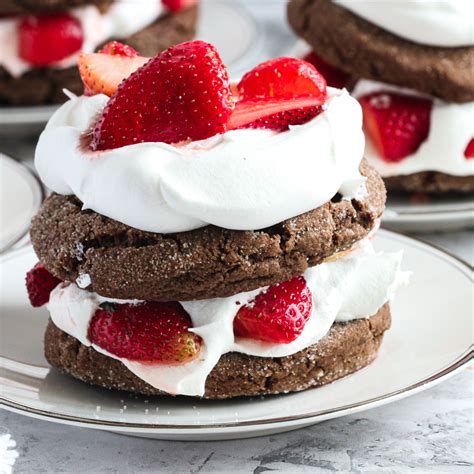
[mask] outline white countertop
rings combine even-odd
[[[359,472],[447,472],[472,473],[474,468],[473,405],[474,371],[471,367],[438,386],[417,395],[379,408],[353,415],[324,422],[314,426],[283,434],[239,441],[203,442],[170,442],[135,438],[40,421],[0,410],[0,473],[4,472],[1,463],[6,457],[2,450],[2,441],[7,433],[16,443],[17,458],[14,467],[15,472],[61,471],[68,472],[132,472],[246,472],[261,473],[266,471],[295,472],[328,472],[332,471]],[[278,44],[287,44],[291,36],[287,28],[281,26],[284,4],[283,0],[242,1],[259,14],[260,24],[266,35],[265,48],[262,52],[262,58],[278,55]],[[445,248],[473,264],[474,260],[474,232],[465,231],[451,234],[426,234],[421,237]],[[14,156],[26,158],[31,157],[31,143],[4,140],[0,149]]]

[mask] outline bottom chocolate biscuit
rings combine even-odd
[[[470,193],[474,192],[474,175],[470,176],[458,176],[448,175],[443,173],[426,171],[409,175],[388,177],[383,179],[388,190],[392,191],[421,192],[436,194],[455,193]]]
[[[278,358],[272,358],[249,356],[239,353],[228,353],[223,356],[207,378],[205,398],[212,399],[220,399],[243,396],[255,396],[299,391],[312,387],[324,385],[357,371],[371,363],[375,358],[383,338],[383,333],[389,329],[391,321],[389,305],[385,304],[371,318],[354,320],[346,323],[335,323],[327,335],[317,343],[290,356]],[[96,352],[93,348],[84,345],[58,328],[50,321],[45,334],[45,355],[50,364],[61,371],[89,384],[146,395],[164,395],[164,393],[151,386],[130,372],[121,362]]]

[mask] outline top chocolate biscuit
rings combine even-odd
[[[96,5],[100,10],[104,11],[112,4],[114,0],[0,0],[0,15],[20,14],[21,15],[28,14],[43,13],[67,10],[75,7],[87,5]]]
[[[385,188],[379,175],[364,161],[361,166],[361,173],[367,177],[368,196],[359,199],[331,201],[314,210],[287,220],[269,228],[256,231],[238,231],[209,226],[192,231],[172,234],[162,234],[140,231],[89,210],[82,211],[80,202],[74,197],[54,194],[47,199],[32,224],[31,237],[34,248],[40,260],[54,275],[63,280],[74,281],[80,274],[87,274],[92,282],[88,289],[105,297],[161,301],[202,299],[228,296],[290,279],[335,253],[349,248],[355,243],[368,235],[383,211],[385,200]]]
[[[375,80],[413,89],[450,101],[459,102],[474,101],[474,47],[461,47],[453,48],[433,47],[415,43],[394,35],[382,29],[329,0],[290,0],[288,7],[288,17],[291,25],[298,35],[305,39],[322,58],[331,64],[357,77]]]

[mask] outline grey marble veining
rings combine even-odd
[[[272,436],[236,441],[206,442],[171,442],[134,438],[91,430],[74,428],[28,418],[6,412],[0,412],[0,424],[16,439],[19,456],[15,466],[17,472],[53,471],[58,472],[153,472],[251,472],[256,474],[271,471],[303,473],[308,472],[350,472],[354,473],[377,472],[445,472],[472,473],[474,469],[473,406],[474,369],[470,368],[463,371],[450,380],[413,397],[362,413],[321,423],[308,428]]]

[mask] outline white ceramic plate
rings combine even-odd
[[[5,155],[0,152],[0,253],[5,251],[20,240],[27,232],[32,218],[38,210],[42,201],[43,195],[43,189],[36,177],[28,168]]]
[[[388,227],[406,231],[426,232],[443,231],[451,231],[470,228],[474,227],[474,200],[471,195],[465,196],[454,195],[450,196],[430,197],[426,203],[421,203],[417,204],[411,201],[410,195],[403,195],[389,194],[387,202],[387,208],[383,216],[383,224]]]
[[[473,338],[472,315],[472,281],[469,267],[459,260],[429,245],[389,231],[381,231],[376,240],[376,248],[388,251],[405,250],[404,268],[414,271],[411,285],[401,290],[393,306],[393,327],[387,334],[378,357],[368,368],[327,386],[294,394],[228,401],[205,401],[181,398],[147,398],[92,387],[49,369],[42,352],[42,337],[47,318],[46,309],[34,310],[29,306],[24,286],[24,273],[37,261],[30,247],[13,252],[1,259],[1,352],[2,359],[1,392],[5,408],[30,416],[61,423],[105,430],[131,435],[167,439],[196,440],[242,438],[285,431],[385,404],[425,389],[452,375],[468,362]]]
[[[263,34],[250,14],[243,8],[229,1],[201,0],[202,2],[196,37],[213,43],[218,49],[224,61],[227,65],[231,75],[239,75],[254,64],[253,58],[257,56],[263,44]],[[6,136],[13,135],[25,135],[39,133],[47,121],[58,107],[57,105],[47,105],[49,106],[0,107],[0,135]]]

